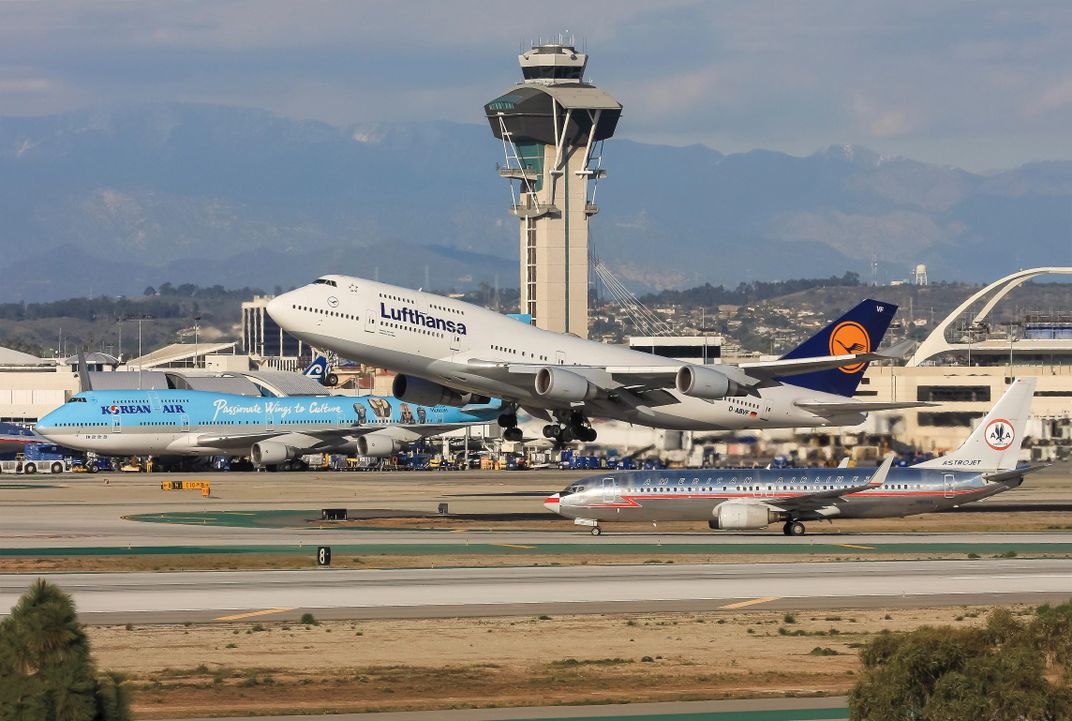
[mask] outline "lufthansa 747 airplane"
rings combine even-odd
[[[500,401],[457,408],[444,405],[422,406],[383,397],[317,396],[261,397],[190,390],[118,391],[87,391],[78,394],[37,422],[36,431],[53,442],[71,448],[112,456],[135,455],[182,456],[215,455],[248,455],[257,465],[275,465],[308,453],[353,452],[363,456],[382,457],[392,455],[411,442],[470,424],[492,422],[501,412]]]
[[[896,305],[867,299],[779,360],[739,364],[697,365],[533,327],[487,309],[437,295],[341,275],[327,275],[309,285],[278,296],[268,304],[268,314],[289,333],[315,346],[398,372],[393,388],[394,396],[413,403],[462,405],[479,397],[502,398],[509,403],[499,418],[506,440],[521,440],[515,409],[519,407],[548,422],[543,435],[559,441],[596,439],[588,418],[595,416],[660,428],[698,430],[847,425],[859,424],[867,412],[927,404],[855,401],[852,397],[870,360],[900,356],[904,349],[875,352],[896,310]]]
[[[711,529],[739,530],[756,529],[782,522],[785,535],[804,535],[804,521],[838,518],[870,518],[899,517],[937,511],[977,501],[1021,485],[1024,475],[1045,466],[1018,467],[1017,462],[1036,381],[1032,378],[1017,378],[963,445],[950,454],[903,469],[891,469],[892,453],[873,474],[854,468],[727,469],[688,471],[628,471],[584,478],[545,500],[546,508],[574,520],[577,525],[591,526],[593,535],[600,535],[600,522],[677,520],[707,521]]]

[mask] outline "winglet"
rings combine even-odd
[[[891,452],[886,455],[883,461],[869,480],[867,484],[868,488],[876,488],[883,485],[890,469],[896,457],[895,453]]]
[[[80,392],[85,392],[93,390],[88,368],[86,361],[84,350],[79,350],[77,355],[78,361],[79,388]]]

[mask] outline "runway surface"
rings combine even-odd
[[[93,622],[173,622],[213,619],[239,620],[252,613],[269,618],[296,618],[306,609],[324,617],[440,617],[654,610],[691,610],[727,608],[910,606],[1056,601],[1072,599],[1072,559],[1039,559],[1031,560],[875,561],[844,563],[803,563],[419,569],[67,574],[43,575],[72,594],[83,619]],[[7,612],[35,575],[0,575],[0,608]]]
[[[573,721],[593,719],[605,721],[841,721],[848,718],[846,697],[757,699],[621,704],[589,706],[556,706],[486,709],[473,709],[346,714],[334,714],[330,717],[335,721]],[[275,716],[272,721],[304,721],[309,716]],[[265,717],[232,717],[232,721],[259,721]]]
[[[293,552],[320,544],[377,546],[582,544],[595,549],[626,545],[659,547],[703,544],[712,549],[760,544],[789,547],[778,529],[732,534],[708,532],[701,527],[688,534],[650,527],[643,532],[623,532],[608,524],[603,538],[590,538],[585,530],[545,512],[541,503],[544,493],[562,488],[591,471],[471,472],[447,473],[293,473],[145,474],[48,478],[11,477],[0,482],[0,552],[57,555],[64,549],[130,549],[207,548],[268,547],[277,552]],[[321,508],[405,510],[434,515],[440,503],[449,503],[450,512],[491,520],[505,513],[547,519],[526,529],[480,531],[481,520],[468,522],[469,530],[456,532],[317,527],[305,519],[317,519]],[[874,533],[857,531],[851,521],[834,526],[808,523],[809,536],[791,540],[795,549],[802,544],[941,544],[948,550],[956,544],[1044,544],[1052,552],[1069,552],[1056,544],[1072,544],[1072,533],[1054,530],[1034,533]],[[1024,487],[972,507],[982,509],[993,503],[1052,504],[1072,502],[1072,477],[1065,466],[1040,472]],[[243,517],[290,512],[290,527],[220,526],[222,513],[230,524]],[[210,480],[213,496],[205,499],[190,491],[161,491],[160,482],[177,478]],[[127,519],[139,515],[158,516],[163,522],[141,522]],[[1060,515],[1052,515],[1049,524],[1065,526]],[[1000,511],[989,515],[1000,525]]]

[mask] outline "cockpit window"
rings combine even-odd
[[[323,284],[328,285],[333,287],[337,287],[337,283],[336,281],[324,278],[320,278],[316,280],[315,279],[314,284]]]
[[[575,493],[579,493],[584,491],[586,487],[579,485],[574,485],[567,488],[562,492],[561,496],[566,496],[571,495]]]
[[[82,403],[87,403],[87,399],[83,397],[72,397],[65,402],[69,403],[73,403],[77,402]]]

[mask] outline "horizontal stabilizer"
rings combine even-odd
[[[1048,467],[1053,464],[1037,464],[1039,465],[1027,466],[1018,469],[985,475],[983,477],[984,481],[999,483],[1011,480],[1019,479],[1026,475]]]
[[[832,402],[816,401],[799,401],[794,404],[804,410],[824,416],[852,413],[864,413],[878,411],[933,406],[938,404],[926,402],[913,402],[909,401],[901,402],[857,401]]]

